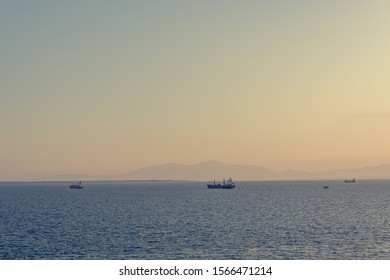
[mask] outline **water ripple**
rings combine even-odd
[[[86,183],[84,190],[71,190],[64,184],[58,183],[0,184],[0,259],[390,259],[390,183],[386,181],[364,181],[349,185],[333,181],[312,181],[296,182],[239,182],[235,190],[208,190],[203,183],[189,182],[142,182]],[[330,185],[330,189],[324,190],[322,185]]]

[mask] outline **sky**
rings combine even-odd
[[[120,1],[50,1],[0,0],[0,180],[24,180],[60,174],[79,173],[94,175],[115,175],[148,166],[171,162],[190,164],[215,159],[230,164],[253,164],[279,171],[289,169],[312,171],[390,164],[390,30],[390,2],[373,0],[283,1],[229,1]]]

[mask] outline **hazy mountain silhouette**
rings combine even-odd
[[[390,178],[390,165],[384,165],[369,167],[346,169],[339,169],[317,172],[308,172],[289,170],[277,172],[270,169],[254,165],[225,164],[217,161],[208,161],[190,165],[186,165],[174,163],[169,163],[140,169],[113,177],[111,179],[122,180],[152,180],[156,179],[165,180],[198,180],[205,181],[217,179],[218,180],[231,177],[235,180],[272,180],[327,179],[345,179],[349,178],[368,179],[381,179]]]
[[[338,179],[343,180],[348,178],[365,179],[385,179],[390,178],[390,164],[377,166],[348,169],[339,169],[317,172],[306,172],[291,170],[287,170],[282,172],[278,172],[262,167],[254,165],[249,165],[227,164],[216,161],[207,161],[191,165],[187,165],[175,163],[168,163],[139,169],[122,174],[111,176],[91,176],[83,174],[76,174],[60,175],[36,179],[34,181],[40,180],[45,181],[62,181],[85,180],[194,180],[203,181],[220,180],[231,177],[235,180],[294,180],[317,179]]]
[[[358,168],[344,169],[338,169],[327,171],[315,173],[316,177],[323,178],[328,179],[326,178],[336,179],[349,178],[372,179],[390,179],[390,164],[386,164],[388,165],[383,165],[367,167]]]
[[[252,165],[240,165],[226,164],[215,161],[209,161],[191,165],[186,165],[174,163],[169,163],[140,169],[113,177],[113,178],[122,180],[126,179],[131,180],[152,180],[156,179],[165,180],[207,180],[220,179],[232,177],[236,180],[255,180],[261,178],[270,179],[274,176],[274,172],[272,170]]]
[[[208,161],[190,165],[186,165],[174,163],[169,163],[140,169],[113,177],[111,179],[122,180],[152,180],[156,179],[167,180],[200,180],[204,181],[231,177],[237,180],[275,180],[308,179],[344,179],[349,178],[372,179],[379,179],[390,178],[390,165],[386,165],[349,169],[339,169],[317,172],[307,172],[291,170],[276,172],[270,169],[254,165],[248,165],[226,164],[216,161]]]

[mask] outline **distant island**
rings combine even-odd
[[[260,166],[250,165],[227,164],[217,161],[212,160],[190,165],[186,165],[177,163],[169,163],[138,169],[122,174],[111,176],[93,176],[82,174],[74,174],[60,175],[34,179],[32,180],[53,181],[93,180],[188,180],[203,181],[218,180],[231,177],[236,180],[304,180],[327,179],[338,179],[343,180],[347,178],[370,179],[386,179],[390,178],[390,164],[370,167],[366,167],[350,169],[339,169],[317,172],[308,172],[292,170],[288,170],[279,172]]]

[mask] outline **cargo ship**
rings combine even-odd
[[[211,183],[207,184],[208,189],[231,189],[235,188],[235,184],[231,178],[227,180],[224,179],[222,183],[216,183],[215,179],[213,182],[214,183]]]

